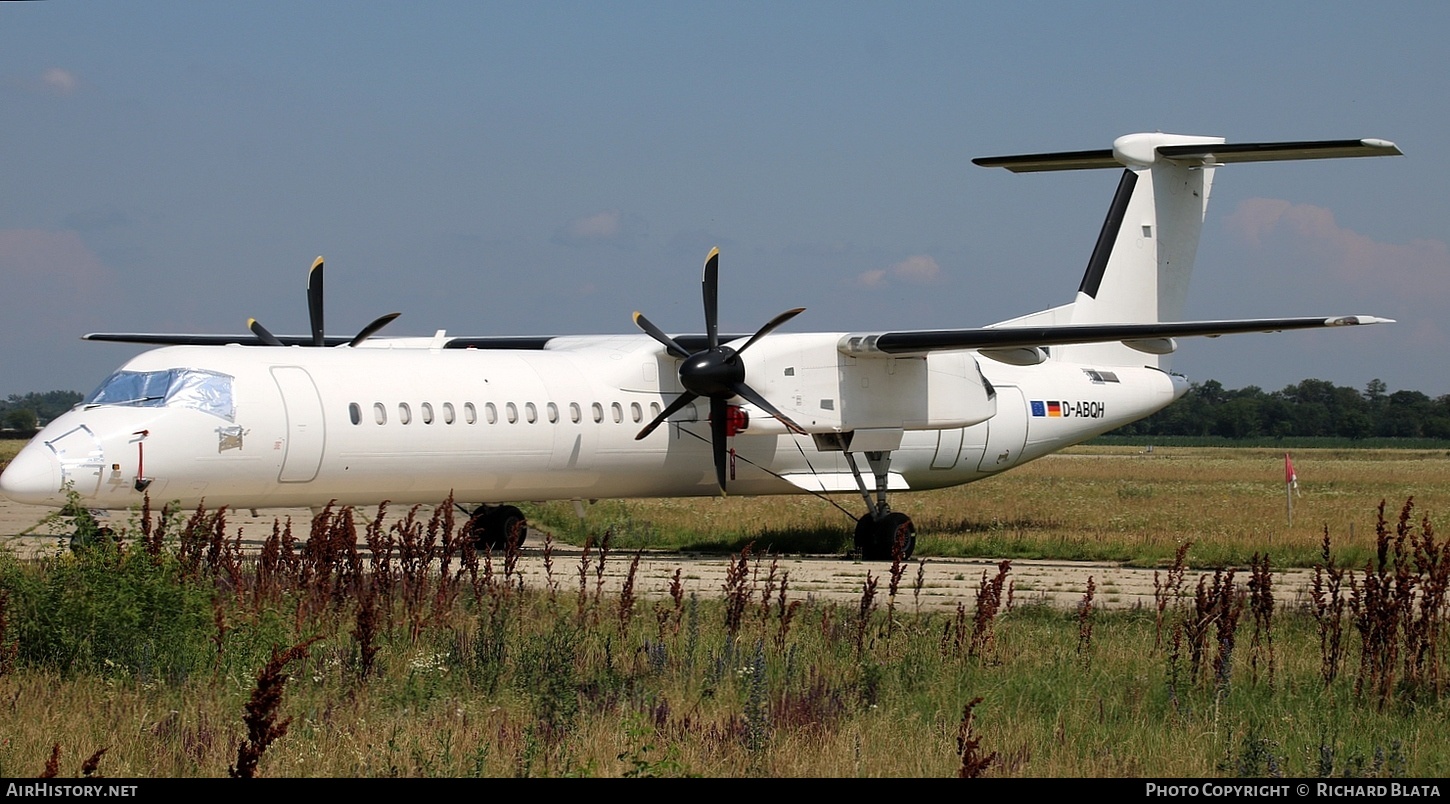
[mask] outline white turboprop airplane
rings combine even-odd
[[[1235,162],[1400,155],[1395,144],[1377,139],[1233,144],[1216,137],[1145,133],[1119,137],[1111,149],[975,159],[975,164],[1017,172],[1117,168],[1122,177],[1075,298],[1066,304],[978,329],[776,334],[801,308],[785,312],[750,336],[717,333],[717,249],[706,259],[703,283],[705,334],[669,336],[637,312],[638,334],[538,337],[370,337],[397,314],[382,317],[351,339],[324,335],[321,257],[308,277],[311,336],[277,338],[253,320],[250,336],[90,334],[87,339],[164,345],[129,360],[78,406],[46,425],[0,475],[0,492],[21,503],[63,506],[71,493],[92,510],[131,509],[144,499],[243,508],[466,502],[474,537],[495,549],[523,536],[524,517],[510,501],[583,500],[677,496],[856,493],[866,502],[854,536],[862,558],[910,557],[916,539],[911,519],[888,506],[888,492],[947,487],[980,480],[1151,414],[1184,394],[1189,383],[1165,366],[1177,338],[1387,322],[1382,318],[1355,315],[1179,322],[1216,168]]]

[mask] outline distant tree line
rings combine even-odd
[[[1215,436],[1230,439],[1311,437],[1450,439],[1450,394],[1432,398],[1421,392],[1403,390],[1388,394],[1386,384],[1378,379],[1371,380],[1362,391],[1320,380],[1308,379],[1279,391],[1267,392],[1254,386],[1236,390],[1225,389],[1217,380],[1191,384],[1188,392],[1161,412],[1113,431],[1112,435],[1139,436]]]
[[[0,430],[7,430],[25,432],[32,431],[68,410],[82,400],[82,394],[72,391],[57,391],[39,393],[34,392],[23,395],[12,394],[6,399],[0,402]]]

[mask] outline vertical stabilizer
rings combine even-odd
[[[1159,145],[1220,145],[1224,139],[1160,134],[1136,134],[1118,138],[1113,149],[1115,160],[1125,166],[1120,183],[1077,293],[1067,324],[1148,323],[1180,320],[1207,207],[1215,168],[1214,163],[1180,164],[1157,155]],[[1113,365],[1156,365],[1172,344],[1139,344],[1137,349],[1117,342],[1061,347],[1057,356],[1069,361]]]

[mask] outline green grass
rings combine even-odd
[[[886,594],[887,564],[856,604],[834,604],[792,594],[767,554],[751,549],[732,556],[733,572],[717,596],[638,599],[627,582],[616,596],[572,583],[565,568],[551,585],[522,589],[505,556],[479,557],[445,531],[429,543],[427,511],[421,519],[373,534],[371,557],[350,549],[368,525],[339,512],[304,546],[277,540],[246,556],[214,530],[209,516],[122,534],[123,542],[25,562],[0,552],[0,758],[0,776],[179,777],[245,775],[288,777],[486,776],[947,777],[959,775],[1195,778],[1250,776],[1444,777],[1450,770],[1446,662],[1450,655],[1443,600],[1417,621],[1415,612],[1368,593],[1348,609],[1350,580],[1322,596],[1326,613],[1278,604],[1250,571],[1163,589],[1158,607],[1105,612],[1086,594],[1075,612],[1014,603],[1011,571],[979,587],[977,605],[952,613],[919,612]],[[1386,523],[1387,574],[1353,569],[1358,589],[1438,589],[1450,560],[1428,569],[1410,559],[1416,546],[1442,552],[1430,529],[1411,520],[1401,529],[1391,509]],[[632,552],[615,544],[608,560],[628,564]],[[634,539],[659,538],[636,524]]]

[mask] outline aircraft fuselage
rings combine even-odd
[[[60,506],[72,490],[92,509],[126,509],[142,501],[247,508],[392,503],[497,503],[513,501],[719,495],[712,466],[707,404],[689,406],[641,441],[635,434],[679,393],[675,363],[649,337],[607,336],[561,349],[527,350],[174,346],[149,351],[129,361],[97,395],[46,425],[4,473],[3,493],[22,502]],[[1152,367],[1103,369],[1051,362],[1027,368],[964,355],[994,390],[995,412],[971,426],[913,429],[908,422],[892,455],[890,490],[941,488],[978,480],[1140,418],[1168,404],[1187,388],[1184,379]],[[843,452],[819,449],[815,438],[785,432],[764,414],[747,408],[749,423],[731,438],[730,493],[751,495],[857,491]],[[780,398],[790,397],[785,378],[751,376],[750,381]],[[800,407],[789,412],[814,433],[821,423]],[[765,374],[774,363],[763,359],[750,370]]]

